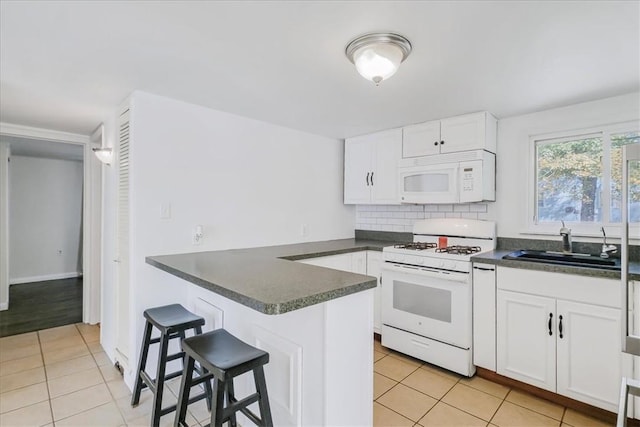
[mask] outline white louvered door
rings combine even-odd
[[[118,166],[117,210],[117,249],[116,264],[117,268],[116,307],[117,330],[116,347],[116,359],[126,371],[129,366],[129,320],[130,316],[129,265],[129,214],[130,210],[129,195],[129,169],[130,165],[129,158],[130,137],[129,128],[129,111],[127,110],[120,116],[119,125]]]

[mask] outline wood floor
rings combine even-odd
[[[9,287],[10,310],[0,311],[0,337],[8,336],[60,326],[82,322],[82,278],[74,278],[13,285]]]

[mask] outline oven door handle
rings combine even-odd
[[[452,272],[415,266],[402,265],[386,262],[383,265],[382,269],[394,273],[401,273],[418,275],[422,277],[435,278],[448,281],[467,282],[469,278],[469,273],[464,273]]]

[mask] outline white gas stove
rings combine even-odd
[[[383,261],[462,272],[470,272],[470,257],[474,254],[494,250],[496,246],[495,223],[487,221],[483,221],[453,218],[423,220],[415,223],[413,233],[414,237],[413,242],[383,248]]]
[[[413,233],[413,242],[384,248],[382,274],[382,344],[388,347],[468,376],[474,375],[475,369],[472,363],[472,299],[472,279],[470,258],[474,254],[492,250],[496,248],[495,222],[448,218],[423,220],[415,223]]]

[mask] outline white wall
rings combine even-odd
[[[10,164],[9,225],[10,234],[9,243],[9,271],[11,284],[76,276],[81,273],[80,256],[83,173],[82,162],[75,161],[16,156],[12,156]]]
[[[355,221],[354,207],[343,205],[343,141],[309,134],[141,92],[135,92],[132,97],[131,124],[131,247],[130,272],[133,303],[131,348],[137,352],[143,323],[142,312],[146,307],[173,302],[184,302],[173,277],[145,264],[144,257],[151,255],[258,246],[353,237]],[[115,199],[113,190],[105,190],[105,225],[114,226]],[[192,246],[192,231],[197,224],[204,227],[204,240],[200,246]],[[171,204],[171,219],[160,219],[161,204]],[[307,225],[308,234],[304,237],[301,232],[303,223]],[[104,253],[105,266],[114,254]],[[106,230],[105,239],[113,239],[115,234]],[[105,242],[105,249],[114,244]],[[129,361],[136,361],[132,354]]]
[[[530,157],[530,136],[572,130],[584,129],[606,124],[611,124],[640,119],[640,93],[631,94],[563,107],[520,116],[501,119],[498,123],[497,168],[497,183],[496,202],[489,204],[489,218],[497,221],[498,235],[502,237],[518,237],[543,238],[539,236],[522,235],[527,232],[528,218],[528,197],[532,197],[532,190],[528,188],[528,174],[533,161]],[[553,239],[560,238],[554,235]]]
[[[9,187],[9,172],[8,163],[10,156],[10,146],[8,143],[0,142],[0,310],[8,310],[9,291],[9,225],[8,221],[9,215],[8,201]]]

